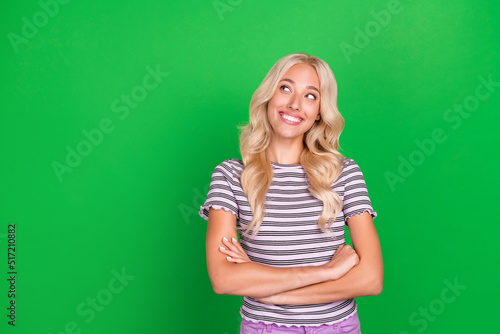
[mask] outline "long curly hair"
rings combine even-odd
[[[332,71],[326,62],[314,56],[303,53],[294,53],[280,59],[270,70],[252,96],[249,111],[249,123],[241,128],[240,139],[240,151],[244,165],[244,169],[241,176],[241,185],[248,199],[253,214],[253,218],[247,227],[245,233],[252,231],[252,236],[257,234],[264,216],[266,194],[271,184],[273,176],[272,166],[266,154],[266,150],[270,143],[273,135],[273,131],[268,119],[267,112],[268,102],[273,96],[280,80],[291,67],[297,64],[307,64],[315,67],[320,83],[320,119],[305,133],[303,138],[304,148],[300,156],[300,164],[306,172],[310,193],[316,198],[323,202],[323,210],[318,222],[319,227],[327,234],[332,235],[328,228],[342,209],[342,202],[339,196],[331,188],[332,184],[336,181],[340,174],[344,157],[339,151],[339,138],[344,126],[344,120],[337,107],[337,84]]]

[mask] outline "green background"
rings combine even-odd
[[[381,239],[385,269],[384,291],[380,296],[357,298],[363,333],[445,333],[494,332],[498,298],[498,220],[495,208],[498,203],[498,164],[500,86],[485,87],[478,78],[500,82],[500,5],[494,0],[399,1],[299,1],[283,2],[224,0],[214,1],[72,1],[45,9],[36,1],[4,2],[0,7],[1,90],[0,249],[1,333],[238,333],[240,297],[214,295],[206,272],[204,243],[206,222],[196,214],[205,197],[213,168],[224,159],[239,158],[237,126],[247,122],[250,97],[272,65],[284,55],[304,51],[324,59],[336,74],[339,90],[339,108],[347,123],[341,138],[342,153],[358,162],[365,176],[373,206],[379,214],[375,221]],[[7,226],[16,223],[16,327],[7,325]],[[66,165],[68,148],[87,153],[58,178],[53,162]],[[148,78],[149,91],[141,87],[150,67],[163,73],[158,82]],[[391,183],[404,159],[413,165]],[[138,98],[128,108],[121,98],[132,94]],[[95,145],[88,146],[84,130],[95,134]],[[388,7],[394,10],[381,24],[376,21]],[[461,115],[452,109],[465,103],[469,111]],[[123,269],[128,277],[124,283],[114,279]],[[101,122],[108,122],[100,140],[97,134]],[[461,288],[454,293],[446,285],[455,281]],[[432,132],[441,130],[443,134],[439,142],[432,138]],[[418,147],[417,141],[426,143],[426,149]],[[97,299],[94,312],[89,303]]]

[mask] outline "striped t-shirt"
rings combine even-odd
[[[374,219],[377,214],[372,208],[362,172],[354,160],[345,157],[342,172],[331,188],[339,195],[343,202],[343,207],[330,229],[334,234],[333,238],[319,229],[318,223],[323,207],[322,202],[312,196],[308,190],[305,171],[301,165],[287,165],[271,162],[273,170],[273,179],[266,196],[264,218],[256,237],[245,236],[240,229],[240,242],[250,259],[257,263],[277,267],[318,266],[329,262],[339,245],[345,245],[344,226],[347,218],[368,211]],[[261,303],[250,297],[244,297],[240,313],[243,318],[251,321],[284,326],[316,326],[335,323],[347,318],[356,312],[357,306],[354,298],[327,303],[307,305],[270,305]],[[234,159],[224,161],[215,168],[206,200],[199,213],[201,217],[208,220],[209,208],[222,209],[233,213],[237,217],[236,226],[246,228],[252,217],[250,206],[240,184],[240,177],[244,167],[242,161]]]

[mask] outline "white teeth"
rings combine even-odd
[[[282,114],[282,117],[288,120],[293,122],[297,122],[297,123],[301,121],[301,119],[295,118],[286,114]]]

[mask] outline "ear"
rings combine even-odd
[[[321,115],[319,112],[316,118],[316,121],[319,121],[321,119]]]

